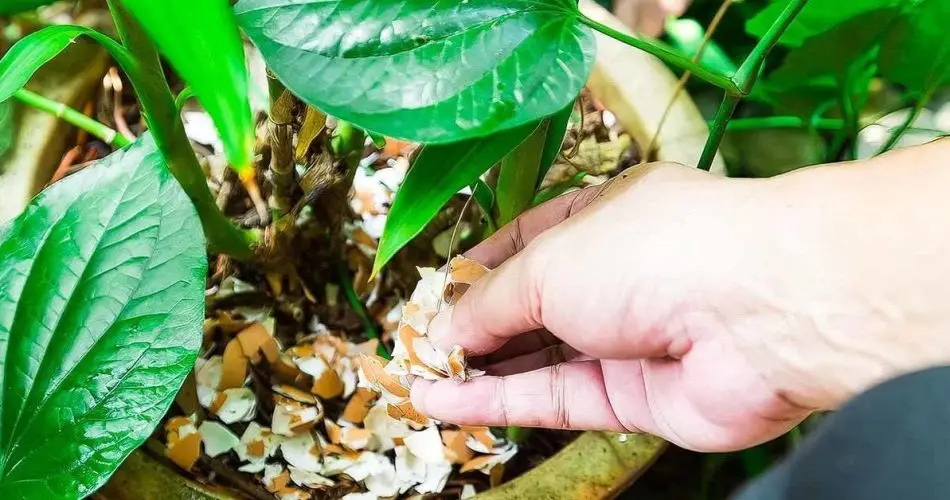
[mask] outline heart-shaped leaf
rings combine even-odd
[[[36,197],[21,216],[0,229],[0,424],[0,498],[81,498],[101,486],[129,453],[144,441],[165,413],[187,373],[192,369],[201,340],[204,283],[207,264],[200,224],[192,204],[166,168],[150,136],[57,183]]]
[[[585,84],[594,60],[595,47],[593,33],[579,22],[576,0],[240,0],[235,7],[241,25],[261,51],[269,67],[290,90],[313,106],[377,134],[424,143],[447,143],[483,136],[533,122],[559,111],[573,100]]]
[[[539,121],[484,138],[474,139],[446,145],[429,145],[423,147],[397,192],[388,216],[378,248],[373,271],[373,276],[407,243],[422,231],[451,197],[464,187],[472,184],[476,179],[524,141],[537,128]]]

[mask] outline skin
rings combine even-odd
[[[563,196],[528,212],[467,254],[494,270],[434,319],[429,334],[443,350],[461,344],[489,374],[466,383],[415,381],[410,395],[416,408],[434,418],[456,424],[525,426],[650,433],[695,451],[726,451],[747,448],[781,435],[816,410],[833,409],[853,395],[887,378],[950,361],[950,171],[944,164],[950,155],[950,140],[884,154],[869,161],[816,166],[769,179],[723,179],[678,164],[660,163],[634,167],[606,185]]]

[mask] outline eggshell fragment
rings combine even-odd
[[[205,452],[208,456],[213,457],[229,452],[240,444],[240,438],[225,426],[214,421],[206,420],[198,427],[198,431],[201,436]]]

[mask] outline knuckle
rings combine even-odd
[[[567,402],[566,381],[562,365],[558,364],[552,366],[550,373],[551,379],[550,383],[552,400],[551,403],[554,415],[554,427],[567,429],[572,427],[570,412]]]
[[[511,399],[507,396],[508,386],[504,378],[497,378],[495,381],[495,386],[492,392],[495,399],[494,403],[498,411],[499,424],[506,427],[509,426],[509,422],[511,422],[514,409],[510,405]]]

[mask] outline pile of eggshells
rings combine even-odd
[[[237,470],[255,475],[265,488],[280,500],[308,500],[317,491],[334,487],[343,475],[362,485],[363,491],[346,493],[344,500],[363,500],[442,492],[453,472],[479,471],[489,475],[492,486],[500,481],[505,465],[518,451],[517,445],[492,434],[488,428],[443,425],[415,411],[408,397],[413,378],[467,380],[482,373],[467,367],[463,348],[457,347],[447,354],[434,347],[426,336],[430,321],[441,308],[456,302],[472,284],[489,271],[469,258],[455,257],[446,271],[420,268],[421,280],[409,300],[402,307],[402,317],[394,335],[395,347],[390,361],[376,355],[377,340],[354,344],[327,333],[315,334],[284,350],[273,336],[272,322],[255,323],[239,331],[227,344],[222,354],[198,360],[195,370],[197,400],[208,415],[175,416],[166,422],[166,455],[183,469],[192,470],[202,454],[213,458],[233,453],[240,464]],[[253,367],[270,373],[272,405],[262,405],[251,385]],[[327,416],[322,402],[340,398],[347,402],[336,421]],[[463,484],[462,498],[476,494],[473,484]]]

